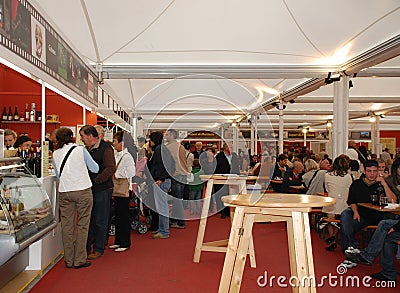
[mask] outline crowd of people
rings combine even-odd
[[[149,196],[143,203],[150,207],[152,218],[151,228],[153,239],[166,239],[170,237],[170,229],[185,229],[186,225],[184,208],[192,215],[201,215],[204,182],[199,177],[205,174],[239,174],[243,172],[272,179],[267,188],[283,193],[324,194],[336,199],[335,205],[324,207],[325,217],[319,228],[325,227],[328,233],[326,250],[333,251],[341,244],[341,250],[348,258],[342,263],[350,268],[358,263],[371,264],[379,253],[383,272],[371,276],[383,280],[395,280],[394,255],[400,236],[399,218],[394,216],[389,219],[379,212],[358,206],[359,203],[371,203],[371,195],[386,197],[388,202],[398,203],[400,198],[400,157],[390,155],[386,148],[379,158],[367,152],[364,146],[357,147],[350,141],[348,151],[331,160],[324,150],[316,154],[306,148],[285,152],[276,156],[269,154],[246,156],[240,150],[238,155],[228,143],[223,143],[221,150],[215,145],[204,148],[200,141],[194,144],[178,142],[178,132],[174,129],[169,129],[164,132],[151,132],[148,141],[143,137],[138,137],[136,146],[131,135],[123,131],[114,132],[113,142],[104,141],[105,129],[100,126],[85,125],[79,131],[84,146],[75,145],[72,130],[64,127],[54,131],[49,139],[54,145],[53,164],[56,175],[59,179],[59,192],[60,214],[63,236],[65,265],[69,268],[90,267],[91,261],[102,256],[108,244],[108,233],[110,224],[112,197],[115,210],[115,242],[107,247],[117,252],[123,252],[131,246],[129,207],[134,182],[144,182]],[[229,185],[214,185],[209,211],[213,215],[215,207],[221,218],[229,217],[229,209],[222,204],[221,197],[229,194]],[[6,130],[4,139],[7,150],[31,148],[32,140],[24,135],[19,137],[11,130]],[[360,252],[356,233],[371,224],[378,226],[367,248]],[[337,243],[339,231],[341,235],[342,243]]]

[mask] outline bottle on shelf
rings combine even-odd
[[[35,103],[33,103],[31,104],[30,119],[28,119],[32,122],[35,122],[36,111],[36,107]]]
[[[7,114],[6,107],[5,105],[3,110],[2,117],[3,122],[4,121],[8,120],[8,115]]]
[[[29,121],[30,119],[30,112],[28,108],[28,103],[26,103],[25,114],[25,121]]]
[[[19,121],[19,113],[16,105],[14,113],[14,121]]]
[[[6,120],[11,121],[13,120],[13,114],[11,106],[9,106],[8,119]]]
[[[23,110],[21,110],[21,113],[19,118],[21,122],[25,121],[25,114]]]

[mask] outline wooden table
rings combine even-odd
[[[322,196],[327,197],[328,196],[328,192],[317,192],[318,197],[319,196]]]
[[[377,211],[383,212],[387,212],[396,214],[400,214],[400,207],[393,209],[386,208],[381,206],[373,205],[371,204],[373,203],[357,203],[358,206],[360,206],[371,209]]]
[[[222,197],[222,200],[225,204],[236,208],[231,229],[228,245],[228,249],[226,254],[219,289],[219,293],[228,292],[239,292],[241,284],[244,267],[252,233],[252,228],[256,217],[262,216],[264,220],[269,218],[269,221],[287,221],[287,228],[288,244],[290,260],[291,276],[296,277],[300,280],[314,276],[314,270],[310,232],[308,213],[314,207],[328,206],[335,203],[335,199],[328,197],[305,195],[274,193],[276,194],[265,194],[260,197],[245,195],[234,195]],[[316,292],[316,287],[293,287],[293,292]]]
[[[258,176],[234,176],[230,174],[224,175],[218,175],[200,175],[200,179],[204,181],[208,180],[207,183],[205,195],[203,202],[202,210],[198,233],[194,253],[193,262],[197,263],[200,261],[201,251],[218,252],[223,252],[225,253],[227,249],[228,239],[209,242],[204,242],[204,237],[207,221],[210,202],[214,184],[220,184],[239,185],[239,193],[245,194],[247,193],[246,184],[246,180],[256,180]],[[256,267],[256,264],[253,246],[253,242],[251,237],[251,241],[249,250],[251,267]]]

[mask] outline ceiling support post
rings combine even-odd
[[[348,121],[349,117],[348,113],[349,99],[349,77],[345,75],[342,75],[340,81],[334,82],[334,88],[333,95],[334,93],[333,106],[333,121],[334,119],[333,127],[333,149],[332,158],[335,158],[341,154],[345,154],[347,150],[348,144]]]

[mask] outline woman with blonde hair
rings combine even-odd
[[[317,195],[318,192],[324,192],[324,184],[326,171],[324,170],[319,170],[319,166],[317,162],[313,159],[309,159],[305,161],[305,173],[302,178],[304,184],[307,189],[307,190],[306,194],[313,195]]]

